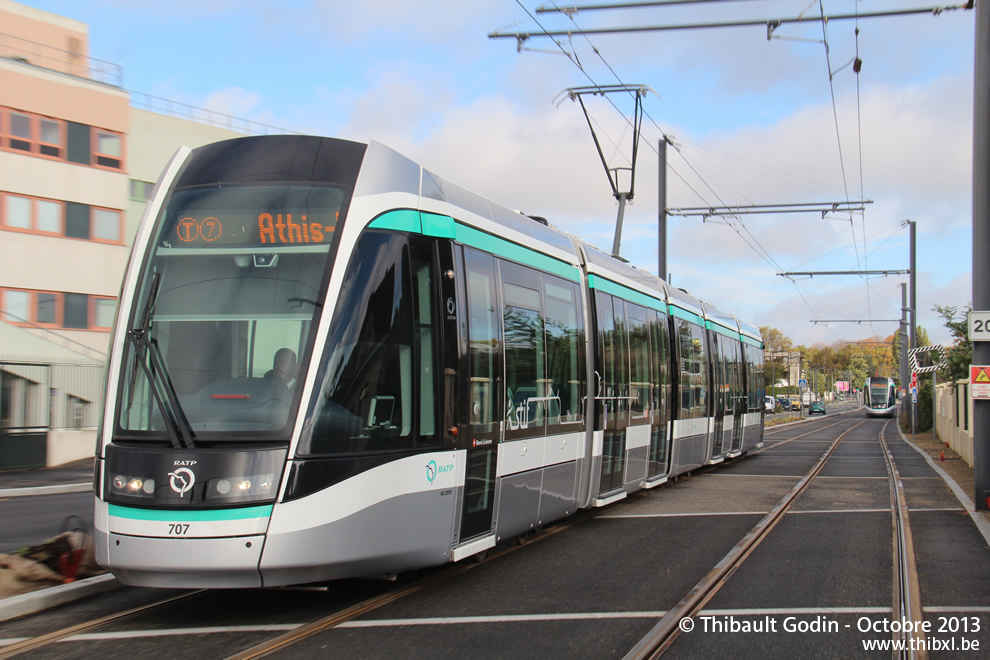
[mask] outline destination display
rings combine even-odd
[[[201,248],[329,245],[341,216],[345,191],[336,187],[293,184],[260,184],[237,186],[205,186],[175,191],[169,199],[161,232],[160,246],[174,248]]]
[[[337,223],[339,212],[316,212],[299,211],[261,211],[252,213],[207,211],[179,218],[175,224],[172,247],[276,246],[311,244],[329,244]]]

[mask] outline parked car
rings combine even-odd
[[[827,413],[824,404],[821,400],[816,400],[810,404],[808,412],[809,416],[814,413],[819,412],[823,415]]]
[[[765,396],[765,413],[773,413],[776,402],[775,399],[771,396]]]

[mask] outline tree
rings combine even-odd
[[[766,351],[788,351],[792,349],[793,345],[792,341],[779,330],[768,326],[760,326],[759,329],[762,337],[764,345]]]
[[[949,329],[954,340],[954,344],[946,349],[946,361],[948,368],[939,370],[939,377],[950,382],[969,378],[969,366],[972,362],[972,344],[968,336],[968,317],[973,305],[969,303],[960,312],[956,307],[935,305],[931,308],[946,320],[944,326]]]
[[[899,380],[901,356],[900,341],[901,328],[898,328],[890,339],[890,349],[893,355],[894,375],[895,380]],[[918,347],[930,346],[931,342],[928,333],[920,324],[916,329],[916,338]],[[900,384],[906,388],[908,384]]]
[[[764,348],[767,358],[765,367],[766,371],[766,379],[769,384],[774,384],[787,375],[787,360],[782,357],[773,354],[793,350],[793,342],[779,330],[768,326],[760,326],[759,330],[764,342]]]

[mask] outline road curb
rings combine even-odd
[[[111,574],[105,574],[70,583],[51,587],[32,592],[10,597],[0,600],[0,622],[35,613],[60,605],[116,589],[122,586]]]
[[[91,482],[83,482],[85,483],[66,484],[17,488],[0,489],[0,498],[44,495],[73,493],[77,493],[91,491],[93,487]]]

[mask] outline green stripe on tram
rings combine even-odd
[[[706,322],[706,327],[715,332],[731,338],[737,340],[741,337],[738,331],[734,331],[710,320]]]
[[[135,520],[174,522],[205,522],[248,519],[270,517],[274,505],[267,505],[230,509],[191,509],[181,510],[147,509],[108,504],[108,512],[110,516]]]
[[[762,342],[749,337],[745,335],[740,335],[742,342],[752,345],[762,350],[764,347]]]
[[[468,246],[528,265],[575,282],[580,282],[580,269],[573,265],[458,222],[449,216],[410,210],[397,210],[384,213],[369,224],[370,228],[402,231],[434,237],[451,239]]]
[[[700,316],[690,311],[683,309],[673,304],[670,307],[671,314],[676,317],[696,324],[702,327],[705,327],[705,320]]]
[[[597,290],[617,296],[627,301],[666,313],[668,312],[666,303],[647,294],[632,289],[602,277],[591,274],[589,276],[589,287]]]

